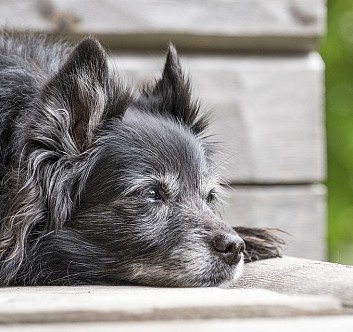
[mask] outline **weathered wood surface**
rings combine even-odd
[[[54,32],[68,31],[75,35],[96,34],[113,46],[128,48],[162,48],[170,39],[178,43],[181,48],[211,50],[290,50],[301,51],[314,49],[318,37],[323,34],[325,23],[325,0],[319,0],[221,0],[193,1],[161,0],[152,2],[147,0],[49,0],[1,0],[0,5],[0,21],[8,26],[28,30]]]
[[[256,288],[267,289],[285,294],[331,295],[341,300],[345,313],[353,313],[353,266],[350,266],[292,257],[285,257],[283,258],[271,259],[254,262],[245,265],[243,274],[240,279],[233,283],[233,287],[240,288]]]
[[[325,191],[325,187],[321,185],[309,185],[305,186],[269,186],[255,187],[237,186],[227,191],[227,197],[224,215],[224,219],[230,224],[236,226],[245,225],[249,226],[270,227],[276,227],[288,233],[289,234],[279,234],[288,243],[285,252],[288,255],[321,260],[326,258],[326,227],[324,222],[326,212]]]
[[[204,108],[213,112],[214,121],[211,131],[215,135],[214,140],[225,143],[219,147],[224,153],[219,156],[219,163],[226,179],[234,183],[292,183],[315,182],[323,180],[325,176],[325,159],[324,126],[322,110],[323,90],[323,63],[318,55],[312,53],[307,55],[258,57],[254,56],[196,56],[192,57],[181,56],[181,61],[186,71],[191,73],[195,94],[199,95]],[[163,57],[157,56],[114,55],[114,66],[134,83],[151,80],[160,73],[163,65]]]
[[[9,332],[60,332],[64,331],[81,332],[95,332],[99,331],[112,332],[120,331],[129,332],[193,332],[197,331],[208,332],[231,331],[252,332],[270,331],[273,332],[311,332],[315,331],[326,332],[338,331],[343,332],[351,332],[353,329],[353,316],[335,316],[333,317],[306,317],[284,318],[275,318],[269,319],[265,318],[249,319],[233,319],[221,320],[217,319],[207,320],[177,321],[164,321],[140,322],[86,323],[64,324],[46,324],[16,325],[0,327],[0,332],[6,331]]]
[[[83,286],[81,287],[44,287],[4,288],[0,289],[0,323],[4,324],[25,323],[51,323],[78,322],[162,320],[234,318],[273,317],[336,314],[341,310],[341,303],[333,297],[319,296],[284,295],[266,290],[254,289],[247,290],[235,289],[207,288],[190,288],[186,289],[168,288],[134,287],[123,286],[117,287]]]

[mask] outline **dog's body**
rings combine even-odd
[[[117,76],[108,69],[106,55],[97,41],[86,39],[73,48],[61,43],[49,44],[42,38],[31,36],[17,37],[3,33],[0,37],[0,285],[106,284],[132,283],[169,286],[214,286],[233,280],[244,257],[248,260],[280,256],[282,242],[268,230],[238,228],[247,245],[246,252],[242,239],[216,216],[219,182],[212,159],[213,147],[202,135],[207,125],[207,117],[199,115],[198,104],[191,99],[189,81],[183,77],[175,49],[171,46],[168,52],[162,78],[135,97],[117,81]]]

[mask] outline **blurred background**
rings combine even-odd
[[[326,66],[326,116],[328,163],[328,175],[327,179],[328,193],[328,233],[329,257],[331,261],[353,264],[353,0],[328,0],[327,33],[321,42],[319,49]]]

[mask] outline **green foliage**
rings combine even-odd
[[[353,0],[328,0],[328,25],[327,36],[322,40],[320,51],[326,65],[326,113],[328,156],[328,228],[329,260],[353,265]]]

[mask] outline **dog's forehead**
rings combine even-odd
[[[194,135],[189,128],[184,126],[173,119],[137,113],[125,116],[120,133],[123,137],[122,141],[124,146],[120,147],[127,151],[131,151],[131,154],[125,157],[131,158],[131,167],[141,167],[141,171],[150,172],[153,176],[158,173],[163,178],[181,177],[197,180],[207,180],[210,176],[210,166],[207,159],[207,152],[205,147],[201,138]]]

